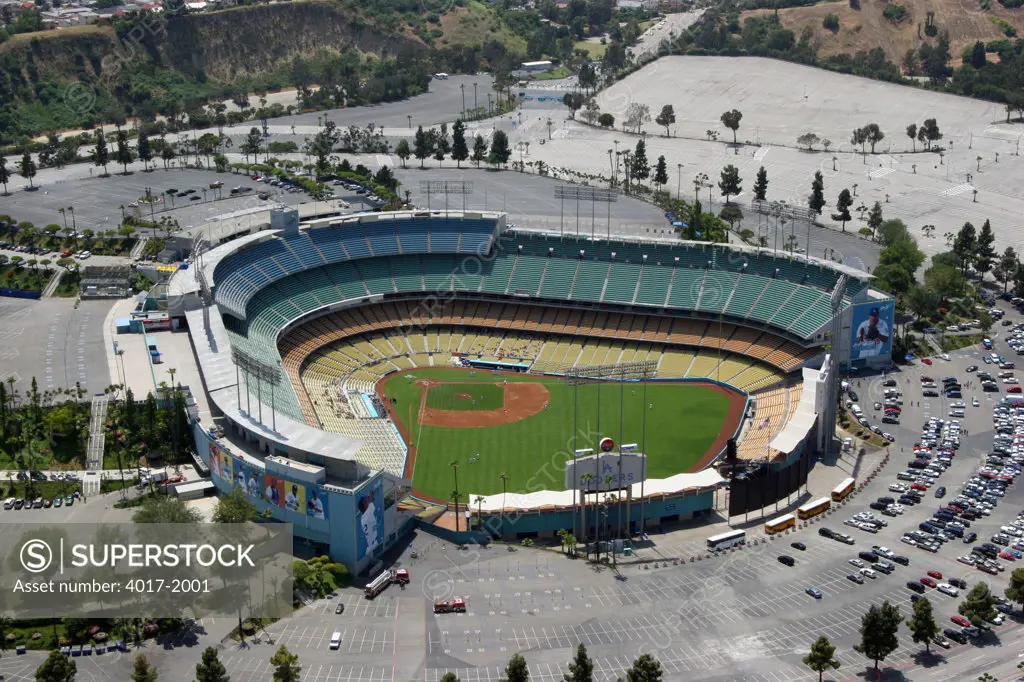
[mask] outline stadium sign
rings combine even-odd
[[[599,444],[599,448],[604,452],[609,452],[614,449],[615,444],[613,440],[609,437],[605,437],[600,440]]]
[[[599,492],[623,488],[646,480],[646,456],[639,453],[604,453],[566,461],[565,476],[565,486],[567,490],[572,489],[582,490],[586,492]],[[590,474],[590,478],[584,482],[583,476]]]

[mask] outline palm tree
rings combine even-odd
[[[502,506],[500,518],[501,520],[500,532],[502,537],[504,537],[504,517],[505,501],[507,489],[507,483],[510,479],[510,477],[506,472],[502,472],[499,477],[502,481],[503,493]]]
[[[475,498],[475,502],[478,504],[477,525],[481,529],[483,525],[482,520],[482,504],[485,498],[479,495]]]
[[[455,506],[456,532],[459,532],[459,516],[458,503],[459,495],[457,478],[457,474],[459,463],[455,460],[451,460],[450,465],[453,471],[454,481],[454,490],[452,496]]]
[[[581,528],[583,537],[586,537],[586,522],[585,511],[586,507],[585,500],[586,491],[591,481],[594,480],[594,475],[590,472],[581,475],[580,479],[583,484],[583,489],[581,492],[581,499],[580,503],[581,509]]]

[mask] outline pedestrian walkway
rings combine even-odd
[[[91,408],[89,432],[89,438],[87,446],[87,471],[97,471],[102,469],[103,458],[105,446],[105,424],[108,405],[108,396],[104,394],[93,397]]]
[[[41,298],[46,298],[51,297],[59,284],[64,273],[63,269],[57,269],[51,277],[41,293]]]

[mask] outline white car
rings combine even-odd
[[[1005,622],[1005,618],[1003,614],[999,614],[989,622],[993,625],[997,626],[1001,625]]]
[[[939,357],[946,361],[950,361],[950,355],[947,353],[943,353],[939,355]]]
[[[957,561],[966,565],[970,566],[974,566],[976,563],[976,559],[971,555],[962,555],[957,558]]]
[[[902,483],[896,483],[889,485],[888,490],[891,492],[905,493],[910,487]]]
[[[1016,537],[1021,537],[1022,533],[1020,529],[1014,526],[1004,526],[1000,529],[1002,533]]]
[[[979,407],[980,405],[979,401],[977,397],[973,397],[972,400],[972,405],[975,407]]]
[[[853,558],[848,561],[848,563],[858,568],[865,568],[865,563],[861,560],[857,558]]]
[[[888,506],[888,509],[892,511],[897,514],[903,514],[905,510],[904,506],[901,504],[895,503]]]
[[[957,597],[959,594],[959,590],[951,585],[947,583],[941,583],[937,586],[937,590],[951,597]]]
[[[1010,378],[1003,379],[1003,383],[1006,384],[1010,385],[1014,385],[1018,384],[1018,380],[1014,377],[1008,377]]]
[[[875,579],[877,577],[875,571],[869,568],[864,568],[860,569],[860,574],[871,579]]]
[[[903,536],[900,541],[911,546],[916,546],[918,543],[914,538],[907,536]]]

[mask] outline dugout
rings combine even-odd
[[[522,373],[527,372],[531,368],[529,364],[514,362],[488,361],[484,360],[467,360],[469,366],[476,369],[481,369],[491,371],[504,371]]]

